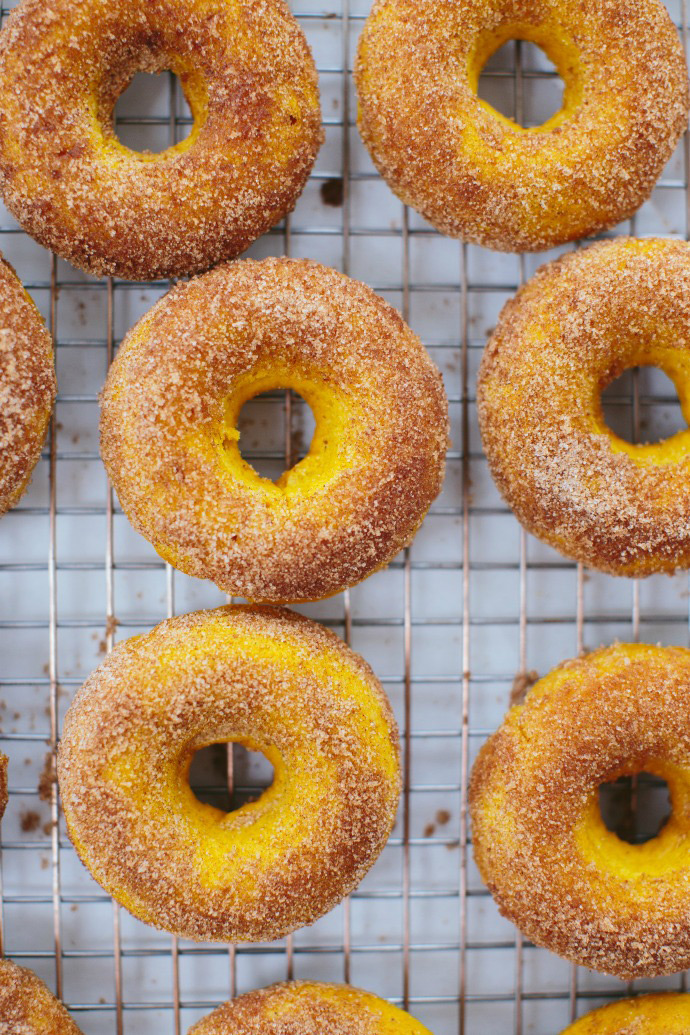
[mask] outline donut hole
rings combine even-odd
[[[260,476],[277,483],[286,472],[298,464],[309,452],[314,435],[316,424],[314,413],[305,399],[293,390],[283,389],[259,394],[250,399],[241,409],[237,425],[239,433],[239,449],[243,460]]]
[[[274,782],[274,768],[262,752],[250,750],[240,743],[216,743],[200,749],[194,754],[189,771],[189,782],[193,793],[200,802],[229,813],[258,799]]]
[[[113,116],[114,129],[118,141],[124,148],[141,155],[161,155],[170,148],[188,141],[194,126],[194,118],[180,81],[174,73],[170,71],[164,74],[138,72],[117,100]]]
[[[657,837],[669,819],[672,811],[668,784],[661,777],[643,771],[634,775],[626,775],[599,787],[599,805],[603,822],[607,829],[621,840],[632,845],[643,844]]]
[[[536,44],[523,40],[511,39],[498,48],[489,58],[479,75],[477,91],[478,98],[500,115],[525,128],[536,128],[544,125],[563,109],[565,84],[556,67],[543,49]]]
[[[610,431],[620,439],[631,444],[643,443],[652,444],[663,442],[679,432],[687,430],[676,388],[671,378],[661,368],[650,366],[640,366],[626,370],[606,387],[601,395],[601,404],[605,423]]]

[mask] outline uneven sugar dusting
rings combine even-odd
[[[330,632],[304,618],[278,609],[223,608],[174,618],[142,637],[121,643],[84,685],[67,715],[59,755],[60,792],[69,831],[82,860],[105,889],[145,922],[197,940],[273,940],[317,919],[355,888],[384,847],[396,814],[400,785],[397,730],[387,700],[369,667]],[[277,789],[246,810],[224,815],[193,800],[185,772],[195,749],[231,738],[277,750],[284,767]]]
[[[149,0],[144,4],[119,4],[101,0],[28,0],[12,11],[0,38],[0,190],[10,211],[34,238],[77,266],[97,275],[111,274],[134,279],[153,279],[197,272],[239,253],[292,209],[306,181],[322,140],[316,71],[306,40],[283,0],[214,0]],[[111,116],[118,96],[137,71],[160,72],[166,68],[176,72],[189,92],[192,108],[198,109],[198,132],[192,146],[168,152],[160,159],[127,151],[116,143]]]
[[[34,973],[7,960],[0,960],[0,1031],[5,1035],[81,1035],[80,1031],[63,1006]]]
[[[391,307],[364,285],[311,261],[270,259],[229,264],[172,290],[127,337],[113,366],[102,397],[101,453],[128,518],[168,561],[187,573],[211,579],[228,593],[259,601],[279,602],[321,598],[352,585],[390,561],[412,539],[442,485],[448,436],[448,410],[441,377],[419,340]],[[274,369],[317,381],[342,399],[346,415],[333,471],[325,483],[288,494],[270,496],[238,480],[225,463],[221,442],[227,402],[240,379]]]
[[[31,473],[39,459],[56,393],[56,386],[51,338],[36,308],[23,289],[12,268],[0,258],[0,516],[15,505],[27,486]]]
[[[440,3],[435,0],[377,0],[361,36],[356,63],[360,131],[379,172],[394,191],[444,233],[506,252],[540,250],[601,231],[630,216],[648,196],[687,124],[688,104],[687,72],[678,34],[660,0],[598,0],[584,5],[580,0],[509,0],[488,4],[481,0]],[[553,52],[566,83],[567,117],[545,130],[522,131],[480,103],[470,83],[470,68],[487,39],[499,43],[515,37],[533,40]]]
[[[690,482],[686,451],[663,463],[639,463],[627,453],[612,450],[609,435],[598,429],[601,390],[627,367],[647,362],[677,366],[681,377],[690,352],[690,246],[686,242],[621,238],[571,254],[542,268],[505,308],[483,357],[478,383],[478,409],[483,445],[496,483],[524,527],[566,555],[611,574],[640,576],[690,567]]]
[[[687,781],[690,767],[690,650],[621,644],[563,664],[528,692],[524,706],[512,708],[500,729],[485,743],[472,772],[470,793],[474,854],[483,877],[503,913],[532,941],[577,963],[626,979],[677,973],[690,966],[690,862],[684,848],[675,857],[667,846],[655,856],[657,840],[629,849],[623,865],[615,865],[595,846],[600,835],[594,830],[592,843],[578,835],[599,786],[622,774],[645,771],[664,772],[669,783]],[[688,821],[681,794],[674,796],[675,817],[661,835],[683,844]]]
[[[252,992],[220,1007],[192,1028],[190,1035],[322,1035],[327,1032],[331,1035],[430,1035],[426,1028],[409,1015],[370,994],[348,986],[327,985],[313,982],[286,982]]]

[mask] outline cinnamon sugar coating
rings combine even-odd
[[[587,1014],[568,1027],[561,1035],[686,1035],[690,1030],[690,996],[686,994],[665,993],[639,996],[614,1002]]]
[[[326,1031],[330,1035],[431,1035],[426,1028],[409,1015],[376,996],[352,987],[299,981],[274,985],[249,993],[223,1005],[190,1029],[189,1035],[323,1035]]]
[[[267,259],[229,264],[173,289],[128,335],[110,371],[102,397],[101,454],[128,518],[166,560],[185,573],[211,579],[228,593],[267,603],[323,598],[352,585],[388,563],[413,538],[442,484],[448,435],[448,410],[440,375],[420,342],[394,310],[364,285],[308,260]],[[309,455],[274,483],[260,476],[240,457],[237,423],[242,405],[252,396],[277,388],[293,388],[309,402],[317,421]]]
[[[11,266],[0,258],[0,516],[16,505],[28,485],[33,470],[40,458],[56,394],[52,340],[35,305],[23,288]]]
[[[27,0],[22,0],[0,35],[0,193],[20,224],[39,242],[87,272],[142,280],[196,273],[240,253],[294,207],[318,152],[322,137],[316,70],[305,37],[284,0]],[[114,105],[137,72],[157,73],[170,68],[179,78],[195,120],[190,138],[157,155],[134,152],[118,142],[113,125]]]
[[[474,853],[479,870],[504,916],[513,921],[530,940],[574,962],[626,979],[672,974],[690,966],[690,702],[690,650],[623,643],[562,664],[529,690],[524,705],[511,708],[499,730],[483,745],[473,769],[469,792]],[[668,784],[673,814],[656,837],[642,844],[628,844],[604,827],[597,794],[601,784],[644,771],[662,777]]]
[[[614,435],[606,425],[601,404],[601,391],[627,368],[646,365],[662,368],[675,383],[686,422],[690,419],[690,244],[681,241],[621,238],[570,254],[541,268],[505,307],[484,355],[479,375],[478,407],[483,446],[496,484],[523,526],[564,555],[611,574],[639,576],[690,568],[690,432],[685,430],[657,444],[631,444]]]
[[[0,820],[4,814],[9,800],[8,793],[8,757],[0,752]]]
[[[355,69],[359,98],[359,128],[374,163],[393,191],[445,234],[498,250],[519,252],[544,249],[603,230],[632,215],[648,196],[688,122],[687,68],[677,33],[662,0],[433,0],[376,0],[360,38]],[[565,83],[562,109],[540,127],[524,129],[477,97],[477,82],[489,56],[510,39],[528,40],[544,49]]]
[[[63,1005],[56,999],[42,981],[30,970],[21,967],[3,958],[0,962],[0,1031],[5,1035],[81,1035],[80,1031],[71,1019]]]
[[[369,666],[332,633],[305,618],[281,609],[227,607],[170,619],[146,635],[120,643],[83,686],[66,716],[58,761],[58,778],[68,831],[82,861],[106,891],[142,921],[194,940],[263,941],[280,938],[326,913],[355,888],[381,852],[393,826],[400,789],[398,734],[390,706]],[[199,802],[189,786],[189,767],[196,750],[218,742],[237,742],[264,754],[274,766],[275,782],[258,800],[229,813]]]

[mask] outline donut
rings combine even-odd
[[[302,260],[270,259],[229,264],[188,283],[177,285],[127,336],[110,371],[102,397],[101,454],[128,519],[166,561],[185,573],[212,580],[226,593],[268,603],[319,599],[336,593],[386,565],[413,538],[442,483],[448,434],[448,409],[440,375],[418,339],[390,306],[364,285],[316,263]],[[275,483],[259,475],[240,455],[237,421],[244,402],[260,393],[291,387],[309,403],[317,422],[309,454]]]
[[[0,257],[0,517],[16,504],[27,487],[34,469],[40,458],[56,394],[52,339],[35,305],[20,283],[12,267]]]
[[[648,197],[688,122],[687,68],[677,32],[661,0],[465,0],[376,0],[359,41],[355,72],[359,98],[359,130],[375,165],[397,196],[445,234],[501,251],[537,251],[598,232],[632,215]],[[479,75],[490,56],[509,40],[527,40],[544,49],[565,84],[562,109],[540,126],[526,130],[477,97]]]
[[[189,1035],[322,1035],[325,1031],[331,1035],[431,1035],[429,1030],[409,1015],[374,995],[352,987],[303,981],[297,981],[270,986],[244,995],[221,1006],[190,1029]]]
[[[8,757],[4,754],[0,752],[0,820],[3,817],[9,800],[8,789]]]
[[[315,159],[322,138],[317,78],[309,47],[285,0],[57,0],[21,0],[0,36],[0,191],[9,210],[35,239],[86,272],[142,280],[196,273],[240,253],[293,208]],[[114,107],[137,72],[159,73],[169,68],[178,77],[195,121],[189,138],[158,154],[134,152],[119,142],[114,127]]]
[[[58,761],[59,786],[69,835],[83,863],[102,887],[140,920],[188,939],[218,941],[267,941],[277,939],[325,914],[356,886],[381,852],[394,823],[401,783],[397,729],[387,699],[369,666],[332,633],[305,618],[278,608],[225,607],[170,619],[146,635],[120,643],[82,687],[66,716]],[[229,813],[197,800],[187,778],[195,751],[218,742],[239,743],[266,756],[274,767],[274,784],[256,801]]]
[[[649,365],[661,368],[674,382],[686,422],[690,420],[690,244],[683,241],[618,239],[574,253],[543,267],[504,309],[480,366],[477,400],[483,446],[497,486],[525,528],[569,558],[614,575],[643,576],[690,568],[690,432],[686,429],[657,444],[631,444],[618,437],[606,425],[601,403],[601,391],[627,368]]]
[[[673,974],[690,966],[690,707],[690,649],[619,644],[562,664],[532,687],[523,704],[510,709],[500,729],[482,746],[471,775],[470,796],[474,852],[477,865],[502,914],[534,942],[574,962],[625,979]],[[657,775],[668,783],[673,814],[656,837],[642,844],[627,844],[605,827],[597,800],[600,785],[642,771]]]
[[[7,1035],[82,1035],[62,1004],[53,995],[42,981],[31,971],[21,967],[6,959],[0,959],[0,1030]]]
[[[686,1035],[690,1029],[690,995],[668,993],[641,996],[622,1000],[608,1005],[589,1013],[567,1028],[561,1035]]]

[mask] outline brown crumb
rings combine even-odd
[[[436,821],[440,826],[446,825],[450,821],[451,817],[451,813],[446,809],[442,809],[437,811],[436,816]]]
[[[342,207],[344,198],[344,182],[342,177],[327,179],[321,184],[320,193],[323,204],[332,207]]]
[[[428,823],[425,827],[423,833],[423,837],[427,838],[431,837],[435,833],[436,827],[434,823]]]
[[[39,797],[42,801],[49,802],[52,798],[52,788],[56,780],[54,761],[52,753],[48,752],[46,754],[43,768],[39,777],[38,788]]]
[[[39,828],[41,820],[40,814],[33,810],[26,810],[21,812],[20,822],[21,828],[23,832],[34,832]]]
[[[510,694],[510,705],[511,707],[522,703],[528,691],[531,687],[538,679],[540,674],[535,670],[530,670],[517,673],[513,681]]]

